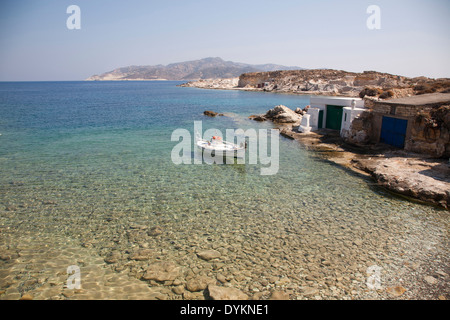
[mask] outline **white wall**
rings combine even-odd
[[[308,109],[308,112],[307,112],[310,116],[310,118],[309,123],[312,128],[313,132],[314,130],[318,130],[319,114],[319,113],[321,109],[311,107],[313,108]]]
[[[354,118],[360,114],[364,109],[364,100],[359,98],[345,97],[338,97],[316,96],[312,96],[310,99],[310,103],[311,107],[308,111],[309,114],[311,114],[310,124],[313,130],[317,130],[319,126],[318,122],[319,118],[319,111],[322,110],[324,111],[324,115],[323,119],[322,128],[326,128],[326,122],[327,110],[326,106],[329,105],[340,106],[344,107],[344,110],[342,127],[343,129],[345,125],[346,130],[348,130],[350,125]],[[353,100],[355,103],[355,110],[363,110],[360,112],[351,112],[347,115],[347,122],[344,123],[345,117],[346,107],[351,110]]]

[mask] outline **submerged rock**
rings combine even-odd
[[[220,115],[216,112],[207,110],[206,112],[205,110],[203,114],[210,117],[217,117],[215,116]]]
[[[166,281],[172,281],[176,279],[180,274],[181,268],[177,266],[171,262],[159,262],[149,266],[146,271],[143,277],[144,280],[153,280],[161,282]]]
[[[290,298],[289,294],[284,292],[278,291],[273,291],[271,295],[270,300],[289,300]]]
[[[109,264],[113,264],[118,263],[121,258],[121,253],[118,251],[111,251],[104,260],[105,262]]]
[[[149,260],[152,255],[153,255],[153,251],[149,249],[142,249],[144,250],[140,250],[134,253],[130,256],[130,260],[140,261],[144,261]]]
[[[320,291],[316,288],[310,287],[304,287],[302,290],[303,295],[306,297],[312,296],[318,294],[319,292]]]
[[[248,118],[255,121],[262,122],[267,121],[267,118],[263,115],[252,115]]]
[[[401,286],[397,286],[395,287],[390,287],[386,289],[386,292],[392,296],[395,297],[399,297],[403,295],[407,290],[403,287]]]
[[[33,300],[34,297],[32,295],[28,294],[24,294],[19,300]]]
[[[287,128],[282,128],[280,131],[280,135],[281,135],[287,138],[294,140],[295,138],[293,134],[292,130],[291,130]]]
[[[204,276],[200,276],[198,277],[187,281],[186,285],[186,289],[192,292],[196,292],[204,290],[211,284],[215,284],[217,280]]]
[[[438,282],[438,281],[435,277],[431,276],[425,276],[424,279],[428,284],[432,285],[436,285]]]
[[[220,287],[213,285],[209,285],[208,288],[209,296],[214,300],[247,300],[249,299],[248,295],[237,289],[229,287]]]
[[[197,256],[202,259],[208,261],[210,260],[219,258],[221,255],[221,253],[215,250],[204,250],[206,251],[202,251],[198,253],[197,252]]]
[[[155,237],[161,235],[163,232],[163,228],[158,226],[156,226],[152,228],[146,233],[150,236]]]
[[[19,253],[15,251],[11,250],[8,250],[0,249],[0,260],[5,261],[15,260],[16,259],[20,257]]]

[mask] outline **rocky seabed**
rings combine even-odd
[[[359,218],[356,224],[353,217],[334,215],[335,209],[330,208],[319,215],[299,216],[293,212],[277,213],[278,216],[258,216],[253,219],[238,214],[227,216],[209,212],[198,212],[190,217],[170,217],[154,216],[153,225],[132,223],[126,224],[114,224],[120,216],[109,215],[102,223],[80,228],[78,238],[71,239],[57,233],[35,235],[30,232],[23,232],[19,243],[9,236],[20,230],[2,226],[3,241],[0,252],[0,299],[147,299],[152,300],[245,299],[289,299],[293,300],[316,299],[445,299],[448,295],[448,243],[440,225],[424,234],[420,216],[406,221],[399,217],[379,214]],[[69,287],[67,269],[71,265],[80,266],[82,287],[74,289]],[[367,282],[375,276],[380,285],[372,289]],[[253,206],[263,205],[254,202]]]

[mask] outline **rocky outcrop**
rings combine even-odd
[[[363,159],[354,159],[353,162],[356,167],[369,173],[376,180],[378,184],[395,193],[418,199],[427,202],[436,204],[445,208],[450,208],[450,167],[443,161],[432,159],[410,158],[402,156],[386,156]]]
[[[205,110],[203,114],[206,116],[212,117],[216,117],[218,114],[218,113],[213,111],[207,110],[206,112]]]
[[[429,112],[423,111],[417,114],[411,125],[411,138],[406,143],[406,149],[415,152],[429,154],[439,158],[450,158],[450,106],[444,105],[433,109]]]
[[[214,278],[210,278],[206,276],[198,276],[196,277],[191,279],[186,282],[186,289],[190,291],[191,292],[198,292],[204,290],[210,285],[214,285],[216,284],[216,280]]]
[[[215,89],[226,90],[238,88],[237,87],[239,80],[239,78],[235,77],[237,78],[223,79],[203,79],[189,82],[179,85],[181,87],[191,87],[205,89]]]
[[[260,122],[265,122],[263,121],[269,120],[263,115],[251,115],[249,118],[249,119]]]
[[[302,119],[302,115],[298,113],[283,105],[280,105],[270,110],[264,115],[255,115],[248,117],[251,119],[257,121],[263,121],[270,120],[278,124],[300,125]]]
[[[203,112],[204,115],[210,117],[225,116],[227,115],[223,113],[214,112],[216,111],[207,110]]]
[[[372,97],[382,99],[400,98],[412,95],[434,92],[445,92],[450,90],[450,79],[432,79],[424,77],[412,78],[373,71],[365,71],[362,73],[356,73],[339,70],[323,69],[315,69],[313,70],[288,70],[278,71],[245,73],[239,76],[239,80],[229,80],[221,82],[217,80],[207,80],[185,84],[184,86],[190,86],[202,88],[223,89],[231,89],[253,91],[260,91],[286,93],[316,95],[346,96],[349,97]]]
[[[265,118],[266,118],[273,121],[277,123],[288,124],[300,124],[302,117],[302,116],[297,113],[289,108],[283,105],[280,105],[270,110],[265,114]]]
[[[366,71],[362,73],[355,73],[338,70],[317,69],[315,70],[303,70],[248,73],[240,76],[238,88],[250,88],[273,92],[281,92],[334,95],[355,96],[365,95],[380,97],[386,99],[394,97],[399,97],[410,94],[420,94],[424,89],[433,90],[437,92],[448,90],[450,87],[450,79],[440,79],[436,80],[423,77],[417,78],[411,78],[372,71]]]
[[[318,151],[317,155],[360,174],[371,176],[377,184],[394,193],[410,198],[416,199],[448,209],[450,208],[450,167],[447,159],[431,159],[426,156],[401,150],[392,150],[385,146],[378,145],[359,147],[345,143],[337,131],[324,130],[307,134],[299,133],[289,127],[283,127],[280,132],[285,137],[296,140],[308,149]]]

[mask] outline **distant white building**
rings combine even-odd
[[[345,134],[350,128],[351,122],[365,110],[363,99],[350,97],[342,97],[312,96],[310,100],[310,107],[308,111],[310,115],[309,124],[313,131],[324,128],[335,130],[339,130],[341,132],[341,136],[345,136]]]

